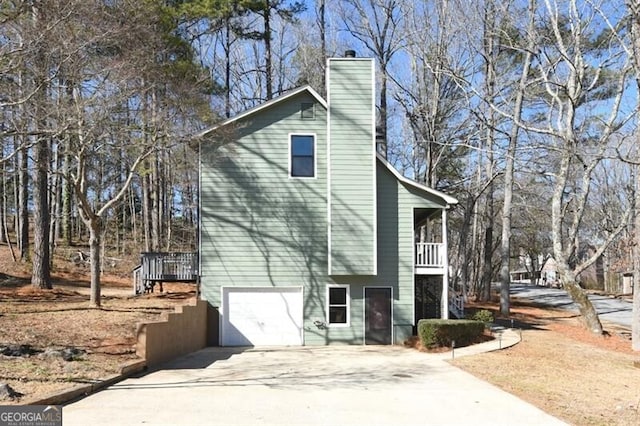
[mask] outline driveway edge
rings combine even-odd
[[[68,389],[54,392],[42,398],[26,401],[23,405],[61,405],[76,399],[83,398],[104,388],[119,382],[143,371],[147,368],[145,360],[136,360],[122,365],[120,374],[116,374],[89,384],[78,385]]]

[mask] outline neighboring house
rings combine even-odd
[[[545,257],[543,261],[541,255],[539,259],[544,262],[539,271],[533,270],[529,267],[523,266],[521,261],[515,270],[510,272],[512,281],[528,283],[534,282],[539,285],[551,287],[561,287],[562,285],[558,269],[557,263],[553,257],[549,256]],[[588,289],[601,290],[605,290],[604,256],[599,256],[596,261],[577,276],[578,283],[584,288]],[[578,252],[577,258],[583,261],[595,253],[595,248],[584,244]]]
[[[549,256],[545,260],[540,273],[540,277],[542,281],[542,285],[550,287],[560,287],[561,285],[558,272],[557,263],[553,257]]]
[[[557,265],[554,259],[550,256],[544,257],[539,254],[537,263],[532,267],[530,259],[520,255],[520,261],[516,268],[510,271],[511,281],[519,283],[531,284],[554,287],[559,285],[557,269]]]
[[[202,132],[200,160],[200,267],[202,296],[219,312],[219,344],[224,346],[269,345],[380,344],[400,343],[411,336],[417,319],[432,316],[448,318],[447,210],[457,199],[402,177],[383,157],[376,155],[374,60],[350,57],[327,60],[327,101],[308,86],[291,91]],[[439,241],[417,242],[418,228],[434,218],[440,223]]]

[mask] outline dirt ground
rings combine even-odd
[[[0,350],[9,346],[27,353],[23,356],[9,356],[0,354],[0,384],[7,384],[18,394],[12,398],[4,398],[0,394],[0,405],[24,404],[52,393],[81,384],[92,383],[111,375],[119,373],[122,365],[138,359],[135,353],[137,323],[160,320],[163,312],[172,312],[176,306],[188,303],[195,295],[195,285],[186,283],[165,283],[163,293],[159,293],[157,285],[154,293],[135,297],[132,293],[131,277],[127,273],[117,274],[109,273],[104,276],[102,290],[102,307],[98,309],[89,308],[89,288],[87,267],[61,262],[63,266],[53,272],[54,290],[35,290],[29,285],[30,273],[29,266],[13,262],[0,247]],[[65,350],[72,352],[71,360],[64,360]]]
[[[527,401],[549,413],[571,424],[578,425],[640,425],[640,368],[633,363],[640,361],[640,353],[632,351],[629,331],[610,324],[604,324],[608,334],[604,337],[595,336],[582,326],[578,317],[568,312],[529,305],[523,301],[514,298],[511,318],[498,320],[508,326],[513,318],[515,327],[522,329],[522,341],[514,347],[501,351],[457,359],[453,364]],[[486,308],[498,313],[498,304],[476,304],[476,308]]]

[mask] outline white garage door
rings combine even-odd
[[[223,301],[221,346],[297,345],[302,345],[303,307],[302,287],[280,288],[263,287],[245,288],[235,288],[223,287],[222,291]]]

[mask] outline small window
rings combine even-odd
[[[349,286],[330,286],[328,289],[328,324],[333,325],[349,325]]]
[[[315,177],[315,139],[313,135],[291,135],[290,142],[290,177]]]
[[[314,104],[312,103],[302,103],[301,106],[301,119],[306,120],[314,120],[315,118],[315,113]]]

